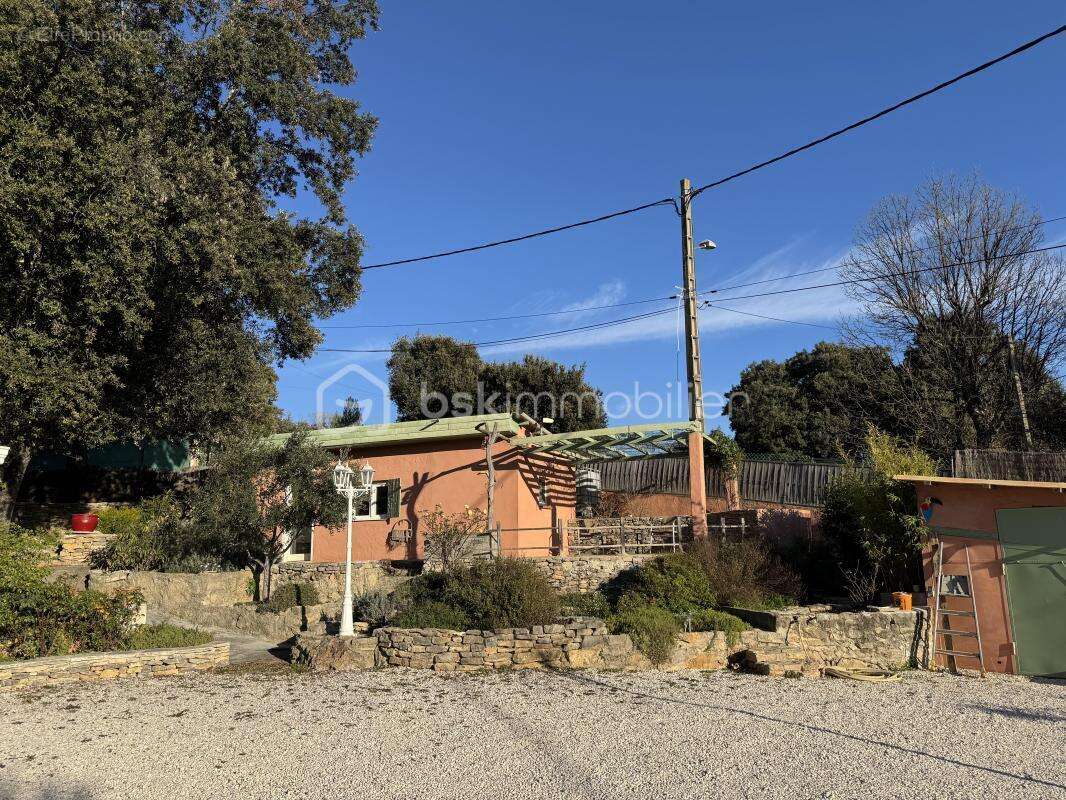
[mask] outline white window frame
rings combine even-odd
[[[387,481],[377,481],[372,483],[368,498],[368,507],[369,513],[364,515],[353,515],[353,522],[368,521],[379,521],[386,520],[388,511],[387,504]],[[379,491],[383,486],[386,490],[386,508],[378,510],[378,506],[377,499]],[[363,499],[361,497],[356,500],[357,503]]]

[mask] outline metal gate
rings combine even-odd
[[[1066,677],[1066,508],[1005,509],[997,511],[998,528],[1002,546],[1009,607],[1014,640],[1016,646],[1018,670],[1021,674],[1060,677]]]

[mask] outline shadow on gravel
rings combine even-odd
[[[973,709],[991,714],[996,714],[1012,718],[1043,722],[1066,723],[1066,715],[1045,711],[1036,711],[1003,706],[996,706],[974,705]]]
[[[1025,782],[1062,790],[1066,785],[975,763],[960,760],[907,747],[891,742],[865,737],[812,724],[784,719],[748,710],[710,703],[692,701],[638,691],[587,675],[564,670],[552,670],[553,674],[577,682],[594,685],[646,699],[743,715],[764,721],[800,728],[808,731],[827,734],[908,754],[927,758],[956,766],[980,771]]]
[[[0,785],[0,798],[24,798],[24,800],[92,800],[94,795],[86,786],[63,785],[54,782],[42,783],[33,789],[28,789],[24,786],[17,786],[13,783],[4,780]]]

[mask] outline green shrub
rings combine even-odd
[[[610,605],[605,595],[597,591],[586,593],[570,593],[561,595],[559,599],[562,613],[571,616],[587,616],[606,620],[611,614]]]
[[[166,624],[144,625],[133,628],[126,637],[124,649],[135,650],[182,647],[201,645],[212,641],[213,637],[209,632]]]
[[[746,539],[737,541],[723,541],[707,540],[694,545],[691,551],[692,557],[700,563],[709,585],[718,602],[710,605],[762,608],[777,604],[789,605],[803,593],[803,586],[797,575],[783,564],[768,548],[765,542],[755,539]]]
[[[423,574],[409,584],[410,597],[414,603],[426,601],[440,602],[464,613],[473,627],[483,629],[514,627],[527,627],[552,623],[559,617],[560,609],[558,597],[544,575],[530,561],[502,558],[489,561],[477,561],[443,572]]]
[[[438,601],[421,601],[415,603],[397,614],[389,621],[390,625],[403,628],[437,628],[460,631],[470,629],[471,625],[470,620],[463,611]]]
[[[680,629],[679,623],[674,616],[659,606],[649,603],[639,595],[628,595],[619,600],[617,613],[608,619],[611,632],[615,634],[628,634],[637,648],[656,664],[661,664],[668,658]]]
[[[751,627],[741,619],[729,613],[710,609],[694,612],[687,620],[690,631],[700,631],[704,632],[717,631],[722,631],[726,633],[727,642],[732,645],[738,641],[739,633]]]
[[[311,583],[286,583],[273,590],[268,601],[258,604],[257,611],[267,613],[279,613],[300,606],[306,607],[320,604],[320,598],[316,587]]]
[[[395,615],[400,609],[400,598],[384,590],[368,590],[354,597],[353,608],[356,618],[375,626],[383,625],[390,617]]]
[[[716,597],[700,560],[690,553],[684,552],[660,556],[619,575],[605,587],[606,594],[617,604],[620,599],[628,595],[639,595],[647,601],[673,613],[682,614],[716,605]]]

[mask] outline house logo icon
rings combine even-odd
[[[316,422],[319,427],[324,427],[331,414],[342,409],[348,396],[355,396],[365,423],[389,423],[393,421],[388,386],[382,379],[361,365],[353,363],[343,366],[320,383],[316,390]],[[366,386],[361,390],[353,382],[341,383],[352,374],[365,380]],[[377,414],[379,418],[373,418],[377,408],[381,410]],[[332,403],[327,403],[327,398],[332,398]],[[337,389],[331,391],[336,385]]]

